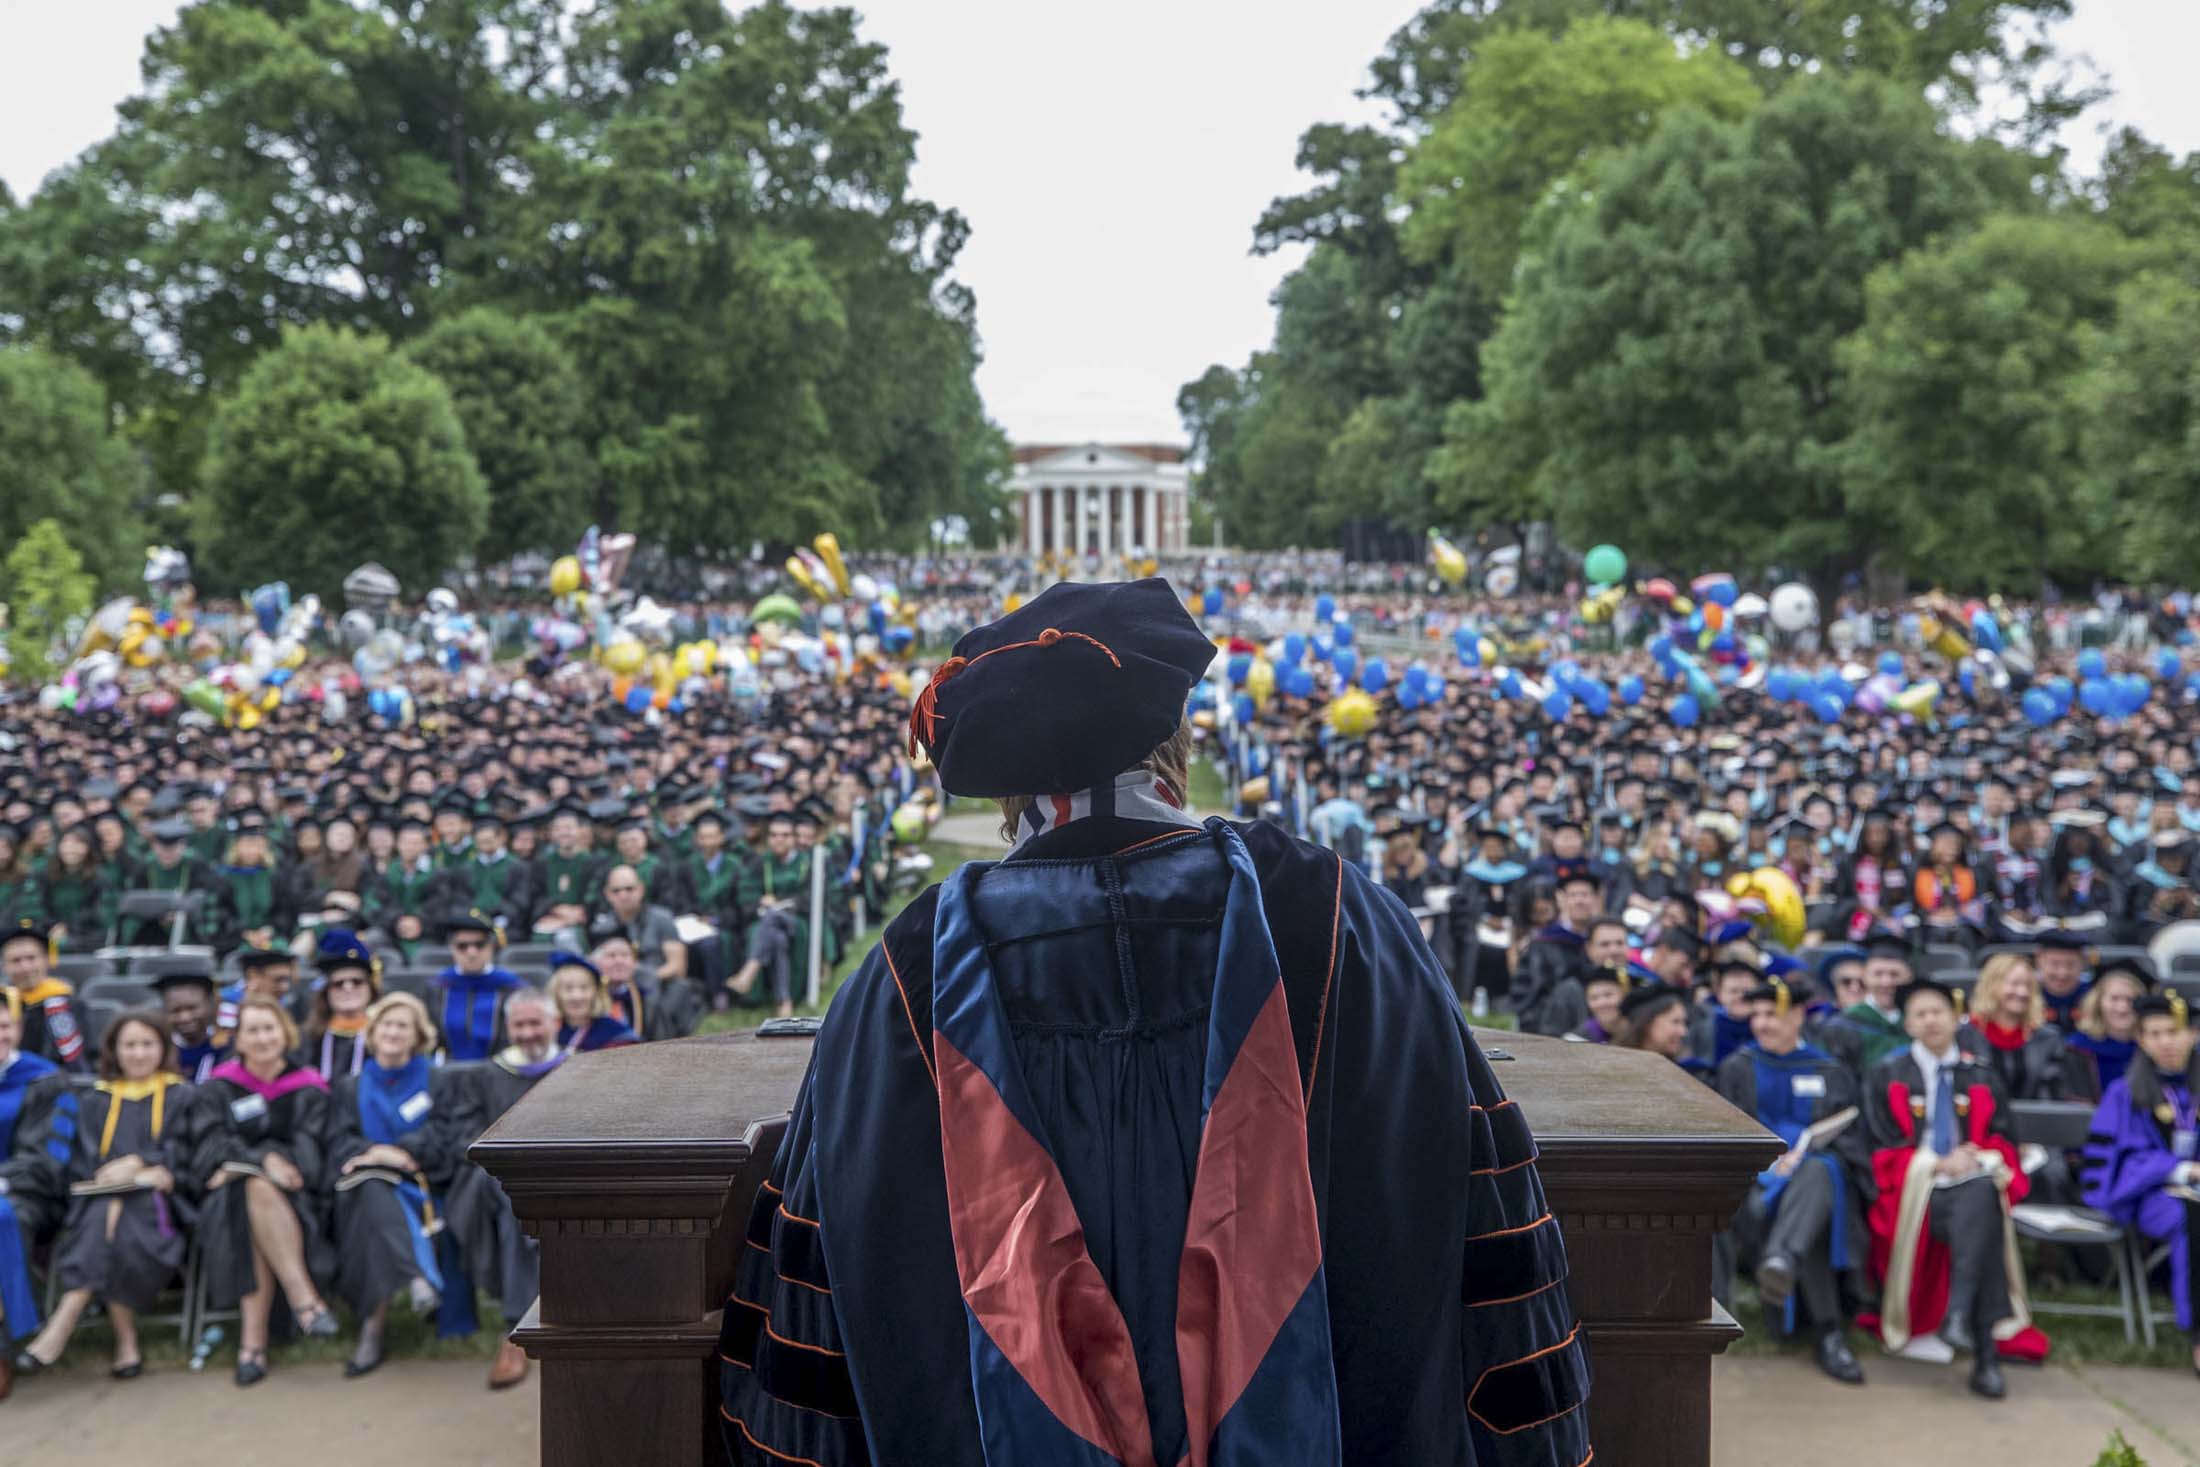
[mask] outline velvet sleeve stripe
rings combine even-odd
[[[1485,1108],[1473,1113],[1471,1143],[1476,1161],[1476,1175],[1526,1164],[1535,1158],[1536,1148],[1526,1118],[1518,1106],[1510,1104]]]
[[[867,1467],[870,1460],[861,1424],[806,1413],[760,1394],[722,1403],[720,1413],[729,1460],[738,1467]]]
[[[1564,1280],[1569,1271],[1560,1231],[1547,1215],[1542,1225],[1499,1233],[1467,1241],[1463,1282],[1464,1303],[1471,1309],[1511,1298],[1524,1297]]]

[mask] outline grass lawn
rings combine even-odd
[[[2142,1340],[2126,1343],[2119,1319],[2039,1315],[2036,1322],[2051,1340],[2050,1363],[2151,1366],[2181,1372],[2190,1370],[2189,1346],[2173,1326],[2157,1324],[2157,1343],[2150,1349]],[[1753,1284],[1739,1278],[1735,1284],[1734,1314],[1748,1332],[1728,1352],[1735,1355],[1760,1356],[1807,1353],[1807,1340],[1782,1341],[1763,1314]],[[2083,1285],[2046,1288],[2031,1286],[2033,1303],[2106,1303],[2116,1303],[2114,1288],[2093,1288]],[[1854,1330],[1850,1342],[1869,1369],[1871,1352]]]
[[[490,1295],[477,1297],[478,1329],[469,1336],[437,1338],[433,1317],[419,1316],[400,1304],[392,1304],[384,1335],[386,1355],[392,1359],[490,1359],[505,1335],[500,1303]],[[331,1297],[328,1301],[343,1321],[342,1333],[333,1339],[298,1339],[270,1350],[270,1366],[274,1369],[306,1365],[333,1365],[349,1358],[356,1342],[356,1325],[347,1309]],[[104,1316],[88,1317],[79,1327],[62,1359],[52,1368],[58,1373],[83,1371],[104,1374],[112,1359],[112,1333]],[[141,1354],[148,1369],[175,1369],[187,1363],[192,1352],[173,1325],[139,1324]],[[206,1371],[226,1378],[235,1366],[238,1326],[234,1320],[219,1324],[223,1336],[207,1361]]]

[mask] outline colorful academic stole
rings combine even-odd
[[[1123,1316],[1087,1249],[1081,1224],[1024,1080],[971,901],[976,881],[990,864],[965,864],[941,889],[935,928],[934,1033],[946,1190],[983,1444],[988,1462],[1077,1464],[1081,1467],[1205,1467],[1211,1463],[1288,1462],[1324,1467],[1342,1459],[1318,1216],[1308,1167],[1305,1100],[1284,990],[1251,859],[1238,833],[1219,821],[1208,829],[1231,866],[1205,1060],[1201,1142],[1178,1270],[1176,1340],[1189,1442],[1174,1463],[1158,1461],[1131,1336]]]
[[[72,1067],[80,1061],[85,1050],[84,1035],[78,1026],[70,1000],[74,990],[65,980],[49,978],[29,990],[22,990],[12,987],[0,987],[0,1001],[4,1001],[16,1023],[21,1025],[23,1009],[28,1006],[40,1009],[59,1062],[63,1067]]]
[[[1201,821],[1187,813],[1165,783],[1149,770],[1134,770],[1117,775],[1112,781],[1089,790],[1063,795],[1032,797],[1018,821],[1017,839],[1009,855],[1013,856],[1036,837],[1078,819],[1100,814],[1196,829]]]

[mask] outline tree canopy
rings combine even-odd
[[[142,557],[145,542],[136,536],[143,475],[137,455],[111,430],[104,395],[97,380],[81,367],[41,347],[0,347],[0,542],[12,546],[24,540],[33,525],[48,520],[57,525],[86,568],[103,581],[117,582],[133,574]]]
[[[43,343],[95,372],[170,493],[191,491],[202,446],[175,402],[220,401],[290,329],[312,323],[378,334],[402,346],[451,321],[490,308],[525,326],[523,355],[538,366],[562,349],[576,377],[541,389],[576,394],[581,513],[694,550],[833,529],[857,541],[913,540],[941,512],[993,524],[1006,448],[976,398],[973,300],[951,273],[968,230],[959,216],[910,192],[914,146],[882,48],[864,38],[850,9],[801,10],[775,0],[735,13],[716,0],[638,0],[581,8],[560,0],[458,0],[425,8],[402,0],[197,0],[146,44],[143,90],[122,107],[120,126],[21,205],[0,204],[0,335]],[[523,466],[543,444],[491,445],[487,414],[466,409],[495,496],[482,553],[553,542],[572,525],[571,487]]]

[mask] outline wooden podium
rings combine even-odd
[[[731,1034],[574,1055],[483,1136],[470,1154],[500,1180],[526,1230],[541,1241],[542,1298],[513,1335],[541,1365],[542,1462],[549,1467],[641,1462],[678,1467],[721,1462],[716,1335],[753,1193],[766,1174],[809,1056],[808,1040]],[[1589,1414],[1599,1460],[1639,1467],[1706,1467],[1710,1459],[1710,1360],[1742,1331],[1710,1298],[1711,1245],[1760,1171],[1784,1149],[1775,1137],[1667,1061],[1645,1053],[1490,1031],[1477,1031],[1508,1094],[1520,1102],[1541,1146],[1540,1174],[1568,1241],[1572,1302],[1584,1321],[1594,1382]]]

